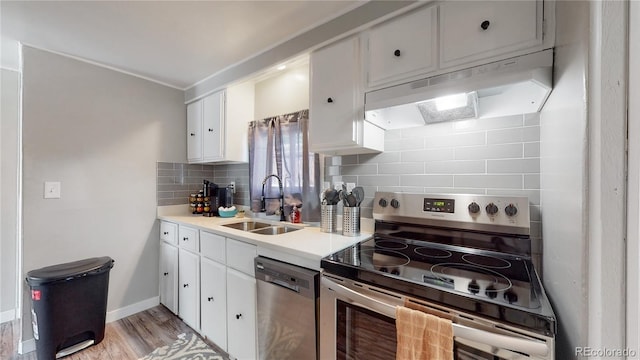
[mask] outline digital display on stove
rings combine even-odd
[[[431,212],[435,212],[454,213],[454,206],[455,200],[451,199],[442,199],[424,198],[423,207],[423,211]]]

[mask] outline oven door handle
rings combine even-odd
[[[454,323],[452,323],[454,336],[463,339],[500,348],[506,349],[530,355],[546,356],[549,352],[549,348],[545,342],[532,340],[494,333]],[[324,277],[321,277],[321,285],[335,292],[339,295],[341,300],[360,306],[394,319],[396,318],[396,307],[385,303],[363,294],[357,292]]]

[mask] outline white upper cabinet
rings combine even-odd
[[[203,99],[203,132],[203,160],[210,161],[223,160],[224,153],[225,137],[224,119],[225,115],[225,93],[221,91],[208,96]]]
[[[440,55],[441,67],[449,67],[467,63],[541,45],[543,41],[543,1],[521,0],[519,1],[453,1],[443,2],[440,6]]]
[[[202,134],[203,118],[202,120],[203,108],[203,100],[199,100],[187,105],[187,158],[190,163],[202,161],[203,156],[202,141],[203,141]]]
[[[191,163],[218,161],[223,160],[224,146],[225,137],[224,132],[225,101],[224,90],[210,95],[193,103],[187,105],[187,159]]]
[[[230,162],[248,162],[247,136],[248,122],[253,121],[254,86],[251,82],[231,86],[224,90],[216,92],[187,105],[187,158],[189,163]]]
[[[370,152],[379,152],[383,150],[383,131],[364,120],[364,95],[363,91],[360,61],[361,57],[360,38],[356,36],[325,47],[311,54],[310,63],[310,127],[309,134],[310,150],[314,152],[333,154],[348,154]]]
[[[436,46],[437,42],[437,7],[427,7],[383,23],[364,33],[368,43],[366,60],[367,64],[367,84],[369,88],[380,84],[409,77],[415,75],[432,71],[437,68]]]

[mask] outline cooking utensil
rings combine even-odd
[[[356,198],[356,205],[354,206],[360,206],[360,205],[364,199],[364,190],[362,187],[358,186],[357,186],[353,188],[352,193]]]
[[[346,191],[339,191],[339,201],[340,199],[343,203],[343,206],[347,207],[348,205],[345,194],[346,194]]]
[[[356,207],[357,203],[357,199],[355,195],[353,193],[349,193],[346,197],[347,202],[349,207]]]
[[[326,189],[324,193],[324,203],[328,205],[336,205],[339,200],[338,191],[334,189]]]

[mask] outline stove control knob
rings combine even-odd
[[[508,291],[504,293],[504,299],[510,303],[511,304],[517,302],[518,298],[518,297],[516,293],[511,291]]]
[[[514,204],[508,204],[510,205],[506,206],[504,210],[507,216],[511,217],[516,215],[518,211],[516,206],[512,205]]]
[[[468,205],[468,209],[469,213],[474,214],[478,214],[480,211],[480,206],[475,202],[473,202]]]
[[[400,204],[398,200],[396,199],[392,199],[390,205],[391,203],[391,206],[395,209],[399,208]]]
[[[494,215],[498,213],[499,210],[497,206],[493,203],[489,203],[485,208],[486,212],[490,215]]]
[[[492,299],[496,298],[497,296],[497,290],[492,286],[488,286],[485,291],[486,296]]]
[[[469,283],[468,287],[468,291],[472,294],[478,294],[480,290],[480,287],[478,283],[474,280],[473,280]]]
[[[379,205],[384,208],[385,207],[389,204],[388,203],[386,199],[382,198],[378,201],[378,203]]]

